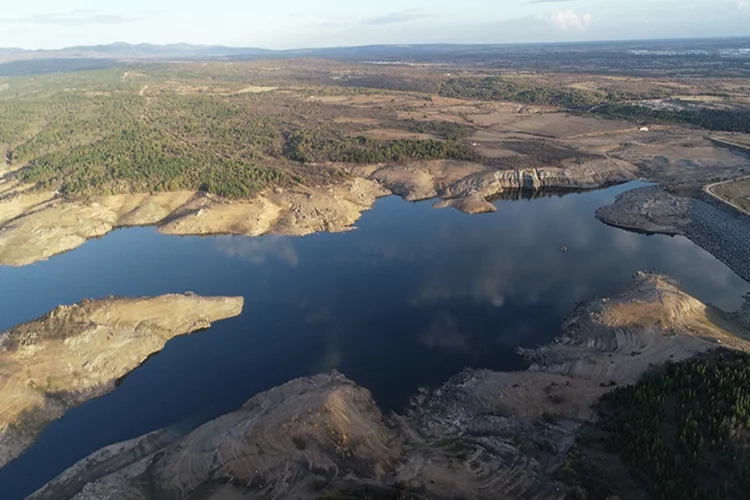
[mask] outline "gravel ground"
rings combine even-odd
[[[734,271],[746,281],[750,281],[750,217],[719,201],[707,195],[703,195],[697,199],[692,200],[689,211],[690,222],[684,229],[684,234],[697,244],[708,251],[730,267]]]

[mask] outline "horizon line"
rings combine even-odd
[[[0,47],[0,50],[17,50],[25,52],[51,52],[85,48],[108,47],[119,45],[125,45],[133,47],[145,45],[156,47],[163,47],[179,45],[185,45],[193,47],[233,49],[237,50],[248,49],[262,50],[272,52],[284,52],[309,50],[350,49],[374,47],[395,47],[442,46],[524,46],[589,44],[604,43],[641,42],[699,41],[704,40],[733,40],[750,39],[750,34],[746,35],[726,36],[700,36],[653,38],[630,38],[568,41],[512,42],[427,42],[407,43],[391,42],[348,45],[330,45],[314,47],[311,46],[281,49],[276,49],[259,46],[251,46],[191,43],[182,41],[163,43],[114,41],[106,43],[70,45],[65,47],[32,49],[16,46],[10,46]]]

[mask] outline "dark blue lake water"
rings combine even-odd
[[[380,200],[372,211],[365,213],[354,232],[301,237],[177,237],[160,235],[152,228],[121,229],[67,254],[24,268],[0,267],[0,330],[37,317],[58,305],[109,295],[140,296],[189,291],[204,295],[243,295],[246,302],[242,316],[215,324],[210,330],[173,340],[158,355],[127,377],[117,391],[73,409],[48,427],[29,451],[0,472],[0,498],[7,500],[23,497],[81,458],[100,447],[180,422],[194,425],[234,409],[256,393],[296,377],[336,369],[369,389],[384,410],[399,410],[420,385],[438,385],[467,366],[505,370],[526,368],[514,349],[546,342],[558,335],[561,322],[577,301],[621,291],[637,270],[656,270],[678,278],[689,293],[728,310],[738,308],[750,286],[716,259],[683,237],[647,236],[611,228],[594,219],[594,211],[637,183],[597,191],[516,201],[496,201],[497,213],[471,216],[452,210],[434,210],[429,202],[412,204],[395,197]]]

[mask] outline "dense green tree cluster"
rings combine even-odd
[[[24,182],[36,183],[43,188],[56,188],[66,195],[78,195],[112,193],[124,191],[144,191],[203,190],[224,196],[236,198],[249,196],[268,185],[289,185],[294,179],[277,168],[257,166],[224,158],[208,152],[192,151],[192,155],[185,155],[185,146],[167,134],[143,125],[135,124],[99,140],[67,150],[56,151],[34,159],[28,167],[18,172],[17,177]]]
[[[25,133],[29,130],[33,123],[33,118],[39,114],[39,106],[37,103],[18,100],[4,100],[0,102],[0,144],[10,145],[15,144],[21,141]]]
[[[74,75],[59,75],[13,80],[0,99],[0,142],[8,161],[22,167],[16,174],[20,181],[34,183],[41,189],[56,189],[65,195],[76,196],[136,191],[203,190],[228,197],[246,197],[269,185],[287,185],[304,180],[283,167],[283,162],[269,163],[267,155],[281,157],[282,136],[278,124],[252,114],[253,96],[238,96],[232,99],[219,96],[183,95],[177,92],[165,92],[147,99],[137,93],[143,82],[126,82],[121,69],[115,72],[108,70]]]
[[[448,97],[487,100],[510,101],[528,104],[551,105],[569,109],[586,109],[613,98],[604,92],[594,92],[569,88],[557,88],[539,85],[519,79],[496,77],[474,78],[468,77],[466,78],[453,78],[445,80],[440,87],[439,94]]]
[[[476,160],[477,156],[474,150],[466,143],[459,141],[420,140],[404,139],[389,141],[379,141],[364,137],[348,138],[329,137],[317,130],[299,130],[288,134],[284,150],[286,158],[304,163],[329,161],[355,163],[376,163],[394,161],[449,159]]]
[[[472,157],[472,150],[460,141],[468,134],[462,125],[404,121],[402,129],[435,134],[449,141],[382,141],[348,138],[346,127],[325,121],[330,105],[282,93],[234,93],[230,85],[245,82],[249,76],[228,66],[156,66],[17,78],[0,80],[0,142],[5,158],[20,169],[14,174],[23,182],[35,183],[40,189],[55,189],[70,196],[137,191],[151,192],[184,189],[200,189],[230,197],[246,197],[269,185],[286,185],[296,182],[326,183],[340,181],[341,171],[303,163],[321,161],[367,162]],[[214,70],[229,70],[213,78]],[[373,112],[387,118],[385,110]]]
[[[607,103],[593,109],[592,113],[602,117],[632,119],[642,121],[654,121],[691,124],[710,130],[750,133],[750,110],[714,109],[701,107],[680,109],[670,109],[658,108],[632,103]]]
[[[14,98],[0,99],[0,143],[6,150],[6,158],[21,168],[15,174],[22,182],[35,183],[40,189],[54,189],[69,197],[125,192],[153,192],[179,190],[203,190],[228,197],[246,197],[270,185],[289,185],[295,182],[334,182],[341,179],[337,171],[303,164],[330,161],[361,163],[452,158],[475,159],[474,151],[463,141],[470,131],[466,126],[444,122],[421,122],[413,120],[396,120],[401,129],[433,134],[447,140],[409,140],[387,141],[348,137],[345,127],[318,119],[327,108],[316,101],[283,94],[232,93],[226,90],[227,81],[201,80],[212,89],[206,92],[178,81],[142,94],[148,77],[134,72],[134,82],[121,71],[106,70],[70,76],[58,75],[15,81],[5,90]],[[179,68],[171,76],[181,75]]]
[[[396,123],[397,127],[412,132],[437,135],[449,141],[457,141],[468,138],[473,132],[471,128],[463,124],[447,121],[432,120],[424,121],[420,121],[411,119],[403,120]]]
[[[694,360],[671,365],[634,386],[620,388],[604,396],[599,409],[601,418],[599,427],[607,432],[612,446],[656,500],[679,500],[745,499],[750,493],[750,356],[743,353],[726,353],[713,360]]]
[[[192,143],[209,149],[224,157],[237,159],[256,160],[268,155],[276,157],[280,156],[282,144],[281,124],[271,118],[260,116],[254,110],[254,105],[260,98],[256,96],[235,96],[223,98],[209,95],[189,95],[167,94],[153,98],[146,111],[147,122],[175,136],[181,137]]]

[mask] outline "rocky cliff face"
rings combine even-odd
[[[543,189],[591,189],[636,179],[637,168],[627,162],[610,158],[597,158],[564,167],[552,167],[503,170],[469,162],[447,160],[418,163],[407,166],[389,165],[374,167],[356,167],[354,173],[377,181],[393,193],[412,201],[437,197],[445,200],[438,207],[450,206],[469,213],[490,212],[496,208],[487,200],[506,191],[522,190],[535,191]]]
[[[69,408],[113,390],[117,380],[141,364],[149,355],[158,351],[173,337],[209,327],[213,322],[240,314],[244,303],[241,297],[226,297],[206,298],[188,294],[135,299],[119,298],[85,301],[76,305],[59,307],[41,318],[0,333],[0,446],[0,468],[19,455],[48,423],[60,417]]]
[[[562,464],[582,424],[592,418],[591,405],[614,384],[631,382],[655,365],[713,349],[721,342],[724,347],[748,350],[747,329],[726,319],[714,323],[717,312],[681,291],[674,282],[660,275],[638,274],[628,289],[612,297],[581,305],[566,322],[564,334],[553,344],[523,353],[535,362],[530,372],[507,373],[467,369],[436,390],[419,392],[404,415],[383,416],[367,391],[337,372],[298,379],[255,396],[240,409],[205,424],[184,437],[168,439],[158,451],[152,443],[164,439],[164,434],[151,435],[101,451],[76,465],[30,498],[35,499],[113,500],[123,498],[142,500],[191,498],[196,500],[243,499],[385,498],[564,499],[568,488],[554,480],[552,472]]]

